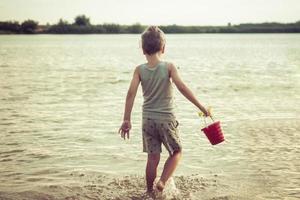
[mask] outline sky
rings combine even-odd
[[[64,19],[70,22],[74,22],[74,17],[80,14],[84,14],[89,17],[92,24],[112,23],[127,24],[139,23],[147,25],[168,25],[172,24],[185,25],[225,25],[230,22],[233,24],[248,23],[275,22],[283,22],[281,23],[295,22],[300,20],[300,0],[0,0],[0,21],[15,20],[21,22],[27,19],[32,19],[37,21],[41,24],[51,23],[49,24],[57,23],[60,18]]]

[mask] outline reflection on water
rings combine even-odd
[[[122,141],[117,134],[122,117],[126,92],[134,67],[145,61],[138,46],[139,35],[63,35],[5,36],[1,35],[0,40],[0,133],[0,197],[38,199],[33,191],[43,191],[43,195],[53,195],[72,196],[70,192],[76,193],[92,196],[116,199],[123,197],[133,199],[144,190],[143,176],[146,156],[142,152],[140,127],[142,97],[140,87],[132,115],[133,127],[131,141]],[[164,58],[177,64],[183,78],[203,103],[211,105],[216,118],[222,121],[226,139],[224,144],[212,147],[200,131],[203,123],[196,115],[197,110],[176,91],[176,108],[184,150],[183,159],[178,169],[175,181],[184,198],[197,199],[201,196],[205,199],[251,199],[254,195],[256,199],[295,198],[300,197],[299,185],[300,177],[299,156],[300,152],[298,143],[300,128],[299,108],[300,92],[300,35],[270,34],[218,35],[167,35],[167,51]],[[133,185],[126,190],[115,183],[124,180]],[[111,195],[112,190],[119,192]],[[9,193],[31,191],[27,193]],[[163,160],[168,155],[164,152]],[[97,186],[90,186],[91,182]]]

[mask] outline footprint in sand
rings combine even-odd
[[[155,186],[159,180],[159,177],[157,177],[154,182],[154,188],[156,199],[162,199],[166,200],[171,199],[176,199],[180,196],[180,192],[179,191],[176,187],[175,182],[172,176],[166,183],[163,191],[161,192],[157,190]]]

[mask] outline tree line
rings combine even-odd
[[[14,21],[0,21],[0,34],[107,34],[114,33],[112,34],[133,33],[140,33],[147,27],[138,23],[130,25],[109,24],[107,23],[96,25],[92,25],[89,18],[84,15],[79,15],[74,18],[74,23],[69,23],[68,21],[61,19],[55,24],[51,25],[49,24],[45,25],[41,25],[36,21],[30,19],[26,20],[21,23]],[[173,25],[159,26],[165,33],[300,33],[300,21],[293,23],[261,23],[257,24],[248,23],[246,24],[232,25],[229,23],[225,26],[189,26]]]

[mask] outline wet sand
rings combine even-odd
[[[236,161],[236,168],[229,173],[215,173],[209,172],[201,174],[181,175],[177,174],[174,178],[176,187],[180,193],[175,195],[169,194],[162,199],[190,199],[215,200],[272,199],[278,199],[295,200],[300,198],[300,156],[299,137],[300,129],[300,120],[282,119],[270,120],[242,121],[225,125],[223,131],[228,133],[226,137],[226,142],[220,145],[227,146],[238,147],[243,151],[243,155],[242,159]],[[0,200],[6,200],[63,199],[67,200],[76,199],[123,199],[148,199],[144,197],[145,187],[145,182],[143,174],[129,175],[122,175],[102,174],[98,172],[84,171],[75,171],[70,173],[55,184],[48,184],[47,181],[35,180],[31,180],[32,184],[19,185],[15,187],[7,185],[2,181],[0,185]],[[239,143],[235,143],[235,138],[244,137]],[[234,150],[226,152],[234,155]]]

